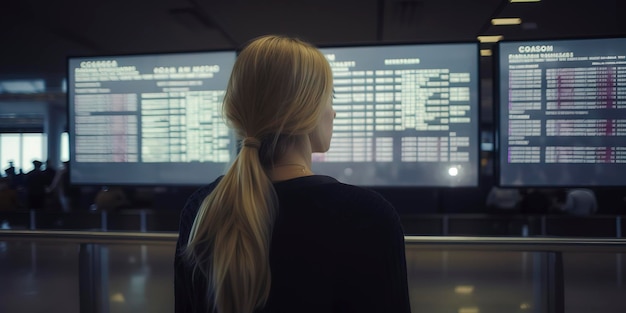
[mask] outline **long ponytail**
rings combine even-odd
[[[253,41],[240,53],[234,66],[224,100],[224,114],[230,125],[243,140],[241,150],[231,166],[212,192],[202,203],[191,230],[186,252],[188,259],[195,265],[195,269],[206,278],[208,290],[207,300],[209,307],[219,313],[252,313],[255,309],[264,305],[269,297],[271,278],[269,255],[272,230],[278,208],[274,187],[266,171],[287,146],[307,135],[316,127],[324,103],[330,99],[332,92],[332,72],[323,54],[312,46],[296,39],[277,36],[265,36]]]
[[[209,301],[217,312],[253,312],[256,307],[263,306],[268,297],[271,280],[269,265],[269,246],[273,223],[276,213],[276,203],[273,187],[260,162],[257,148],[244,142],[238,157],[210,195],[203,201],[192,228],[188,248],[189,253],[197,267],[208,280],[208,289],[211,293]]]

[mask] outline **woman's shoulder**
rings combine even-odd
[[[343,183],[331,177],[322,175],[314,175],[275,184],[277,191],[287,194],[309,197],[313,197],[317,199],[323,199],[344,204],[349,203],[362,204],[370,204],[373,206],[389,206],[391,205],[382,195],[371,189],[364,187]]]
[[[394,240],[400,240],[404,233],[399,216],[394,206],[378,192],[370,188],[341,183],[331,186],[327,186],[325,196],[318,195],[324,200],[318,200],[321,208],[327,208],[331,223],[334,230],[335,238],[339,243],[346,239],[352,243],[361,240],[367,243],[367,249],[374,249],[375,242],[384,245],[390,244]],[[354,250],[358,250],[360,245],[355,245]]]
[[[202,186],[197,189],[188,197],[185,205],[183,209],[183,213],[186,211],[194,211],[193,214],[197,213],[200,205],[204,200],[215,188],[223,176],[220,176],[211,183],[207,185]]]
[[[302,184],[298,192],[288,192],[289,196],[298,199],[299,202],[307,202],[318,208],[327,211],[335,219],[340,222],[348,222],[352,225],[360,225],[364,226],[372,224],[385,224],[384,221],[394,221],[398,218],[394,206],[380,194],[374,190],[364,187],[343,183],[331,178],[322,176],[320,177],[312,177],[309,181],[321,182],[325,183],[312,184],[308,185]]]
[[[201,204],[208,195],[212,192],[219,182],[223,176],[219,176],[216,180],[209,184],[198,188],[188,197],[186,202],[181,212],[180,217],[179,232],[181,236],[185,236],[185,240],[189,232],[194,221]]]
[[[339,207],[337,208],[338,213],[350,217],[357,215],[365,217],[369,217],[375,220],[396,218],[396,211],[393,205],[379,193],[366,187],[362,187],[348,184],[339,183],[335,188],[333,195],[338,201]]]

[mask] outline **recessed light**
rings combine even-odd
[[[459,285],[455,287],[455,293],[460,294],[469,295],[467,294],[472,294],[474,289],[474,286],[470,285]]]
[[[491,20],[492,25],[498,26],[499,25],[518,25],[522,23],[522,22],[521,18],[495,18]]]
[[[478,307],[461,307],[460,309],[459,307],[458,313],[479,313],[480,311]]]
[[[503,36],[501,35],[491,35],[489,36],[478,36],[477,39],[482,43],[494,43],[499,41],[503,39]]]

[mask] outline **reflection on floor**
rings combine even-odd
[[[498,313],[505,312],[548,312],[550,290],[545,278],[547,261],[546,254],[537,252],[477,251],[468,250],[442,251],[431,251],[407,246],[407,260],[412,306],[414,312]],[[0,312],[79,312],[79,246],[75,244],[56,244],[9,241],[0,243]],[[99,259],[102,270],[99,274],[103,312],[173,312],[173,253],[174,243],[166,245],[108,245],[100,249]],[[600,253],[563,253],[563,265],[565,313],[612,312],[626,312],[624,270],[626,261],[622,254]]]

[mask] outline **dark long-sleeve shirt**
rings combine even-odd
[[[405,258],[404,237],[398,215],[390,203],[371,190],[340,183],[331,177],[317,175],[298,178],[274,184],[279,200],[279,208],[272,235],[270,250],[270,262],[272,281],[267,305],[256,312],[313,312],[317,313],[330,312],[386,312],[401,313],[410,312]],[[176,312],[208,312],[206,300],[206,284],[200,274],[192,278],[193,267],[180,255],[188,240],[191,227],[202,201],[215,187],[215,182],[196,191],[189,199],[181,214],[180,235],[175,256],[175,286]]]

